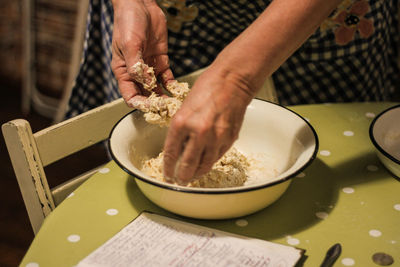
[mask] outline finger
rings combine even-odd
[[[219,150],[218,154],[218,158],[217,160],[221,158],[230,148],[232,144],[230,145],[225,145],[221,146],[221,148]]]
[[[171,126],[168,131],[167,137],[165,141],[164,148],[164,156],[163,160],[164,164],[164,170],[163,168],[164,176],[167,181],[174,181],[175,168],[180,155],[183,150],[184,145],[186,141],[186,134],[180,130],[176,130],[177,127]]]
[[[121,52],[113,41],[113,54],[112,56],[111,67],[116,78],[118,83],[118,88],[121,95],[126,103],[134,96],[142,93],[141,89],[137,85],[133,83],[131,78],[127,71],[126,67],[126,63],[122,56]]]
[[[153,68],[148,66],[145,62],[142,56],[143,52],[143,41],[136,42],[130,41],[129,45],[125,46],[123,52],[122,50],[124,60],[127,67],[127,72],[131,78],[142,86],[146,90],[150,91],[156,87],[156,80]]]
[[[169,110],[168,105],[172,100],[176,100],[165,95],[159,96],[150,96],[150,98],[146,96],[141,95],[137,95],[127,101],[128,106],[133,108],[138,109],[145,113],[150,112],[155,112],[155,113],[159,112],[163,113],[164,112],[173,112],[173,109]]]
[[[209,172],[213,166],[215,162],[219,159],[219,151],[221,150],[212,146],[208,146],[204,151],[202,155],[201,160],[194,175],[194,177],[200,177]]]
[[[153,62],[154,66],[154,71],[158,81],[166,88],[167,83],[172,80],[174,80],[174,76],[171,69],[170,68],[169,63],[169,59],[167,55],[159,55],[151,58],[149,62]],[[154,89],[155,92],[159,94],[163,94],[164,92],[162,87],[158,85],[156,89]]]
[[[138,109],[144,112],[148,112],[146,111],[150,108],[150,104],[147,100],[149,99],[146,97],[141,95],[137,95],[131,98],[127,101],[125,102],[127,103],[129,107],[131,107],[135,109]]]
[[[161,79],[161,80],[165,80],[166,78],[171,79],[173,79],[173,75],[169,64],[169,59],[168,55],[165,54],[161,54],[154,57],[154,62],[155,74],[158,76],[168,71],[170,75],[165,77]]]
[[[117,80],[118,84],[119,91],[126,103],[132,98],[137,95],[139,95],[143,94],[143,93],[140,87],[139,87],[133,82],[132,81],[129,76],[126,72],[126,68],[124,67],[118,67],[120,68],[114,70],[114,73]]]
[[[131,42],[124,47],[123,52],[122,50],[124,60],[127,67],[128,73],[133,70],[130,69],[138,62],[144,63],[144,61],[142,57],[143,51],[143,47],[144,45],[142,41],[137,41],[139,42]]]
[[[167,88],[167,84],[172,81],[175,81],[175,79],[171,69],[168,68],[163,72],[158,75],[158,79],[162,85],[164,87],[160,87],[163,94],[167,93],[168,92]]]
[[[168,83],[175,80],[172,70],[169,68],[164,71],[160,73],[158,77],[159,77],[160,81],[163,85],[165,87],[166,87]]]
[[[190,137],[184,147],[182,155],[177,164],[174,177],[176,182],[181,185],[186,185],[193,180],[196,171],[200,163],[201,157],[203,153],[204,148],[202,142],[199,142],[198,138]]]

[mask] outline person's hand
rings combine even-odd
[[[206,173],[211,169],[213,165],[231,146],[238,136],[243,120],[246,108],[250,102],[254,95],[242,78],[236,76],[231,73],[226,73],[211,65],[197,80],[191,90],[181,107],[172,119],[164,146],[164,176],[169,181],[184,185]]]
[[[137,73],[134,67],[137,62],[145,63],[150,67],[154,67],[154,72],[159,81],[164,85],[170,80],[174,79],[169,64],[167,53],[168,49],[166,20],[164,14],[157,4],[155,0],[113,0],[114,16],[114,22],[112,46],[112,69],[116,77],[121,95],[127,104],[131,106],[136,101],[143,101],[149,94],[140,83],[135,82]],[[157,83],[157,88],[153,89],[156,93],[163,94],[161,88]],[[151,79],[150,75],[144,69],[144,80]]]

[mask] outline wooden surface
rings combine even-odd
[[[0,167],[1,171],[0,188],[0,228],[0,266],[5,267],[15,267],[20,263],[34,236],[23,200],[5,144],[3,136],[0,137]],[[46,172],[49,184],[53,187],[64,182],[68,179],[102,164],[108,161],[107,153],[104,144],[100,143],[89,148],[50,165],[46,167]],[[13,81],[6,77],[1,77],[0,90],[0,99],[2,99],[2,105],[0,105],[0,119],[1,123],[17,118],[23,118],[29,121],[34,132],[38,131],[51,125],[51,120],[32,111],[28,116],[21,113],[21,93],[19,84],[7,83]],[[91,160],[82,161],[83,157]]]
[[[122,99],[119,99],[110,103],[89,111],[80,115],[44,129],[35,133],[32,132],[29,122],[23,119],[18,119],[7,122],[2,125],[3,135],[5,139],[13,167],[20,187],[29,216],[34,233],[38,232],[43,222],[43,219],[55,208],[54,197],[55,192],[57,203],[60,203],[63,199],[86,179],[90,177],[90,173],[80,176],[61,186],[55,191],[50,190],[44,170],[44,167],[59,160],[102,141],[107,139],[112,128],[119,119],[130,110]]]

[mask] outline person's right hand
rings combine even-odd
[[[241,75],[240,64],[235,65],[229,64],[225,66],[225,60],[216,60],[196,81],[180,108],[171,120],[164,146],[163,170],[166,181],[175,182],[181,185],[186,185],[210,171],[213,165],[232,145],[238,137],[246,109],[252,99],[259,84],[254,84]]]
[[[167,32],[166,19],[164,14],[157,4],[155,0],[113,0],[114,15],[114,19],[112,47],[112,69],[118,82],[119,90],[126,103],[131,106],[136,101],[141,101],[150,94],[138,83],[134,79],[136,73],[133,67],[137,62],[145,63],[149,66],[154,68],[155,75],[164,86],[169,81],[174,79],[172,72],[169,66]],[[162,95],[161,87],[158,86],[153,90]]]

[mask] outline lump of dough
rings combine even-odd
[[[198,179],[188,184],[189,187],[216,188],[222,188],[240,186],[244,185],[247,179],[247,170],[249,166],[249,163],[244,155],[239,152],[236,148],[233,147],[227,152],[215,163],[210,172],[209,172]],[[148,175],[156,179],[164,182],[166,181],[163,175],[163,151],[157,157],[144,161],[142,167],[142,171]]]
[[[144,63],[139,61],[132,68],[132,76],[134,80],[142,85],[144,89],[148,91],[152,91],[157,85],[157,81],[155,76],[153,67],[149,67],[148,65]]]
[[[144,117],[147,122],[153,124],[157,124],[160,126],[168,126],[172,117],[181,106],[182,102],[174,98],[168,97],[162,97],[157,95],[153,92],[147,99],[146,101],[139,103],[136,107],[144,113]]]
[[[167,91],[169,91],[172,95],[175,98],[181,101],[183,101],[186,97],[190,90],[189,87],[188,83],[184,82],[179,82],[175,80],[170,82],[169,82],[166,87]]]
[[[174,96],[172,97],[159,96],[153,92],[147,99],[146,101],[138,105],[136,107],[144,113],[144,117],[147,122],[153,124],[157,124],[160,126],[168,126],[172,118],[181,106],[183,101],[189,92],[190,91],[189,87],[187,83],[183,83],[176,81],[171,81],[167,86],[167,90]]]
[[[178,109],[180,108],[183,101],[186,97],[190,90],[188,83],[180,82],[175,80],[168,83],[165,89],[171,93],[172,97],[160,96],[151,91],[157,86],[157,83],[153,68],[142,62],[137,62],[133,67],[133,77],[137,83],[142,84],[143,88],[153,93],[144,101],[132,103],[134,107],[140,110],[144,113],[144,117],[147,122],[153,124],[157,124],[161,126],[168,126],[172,118]]]

